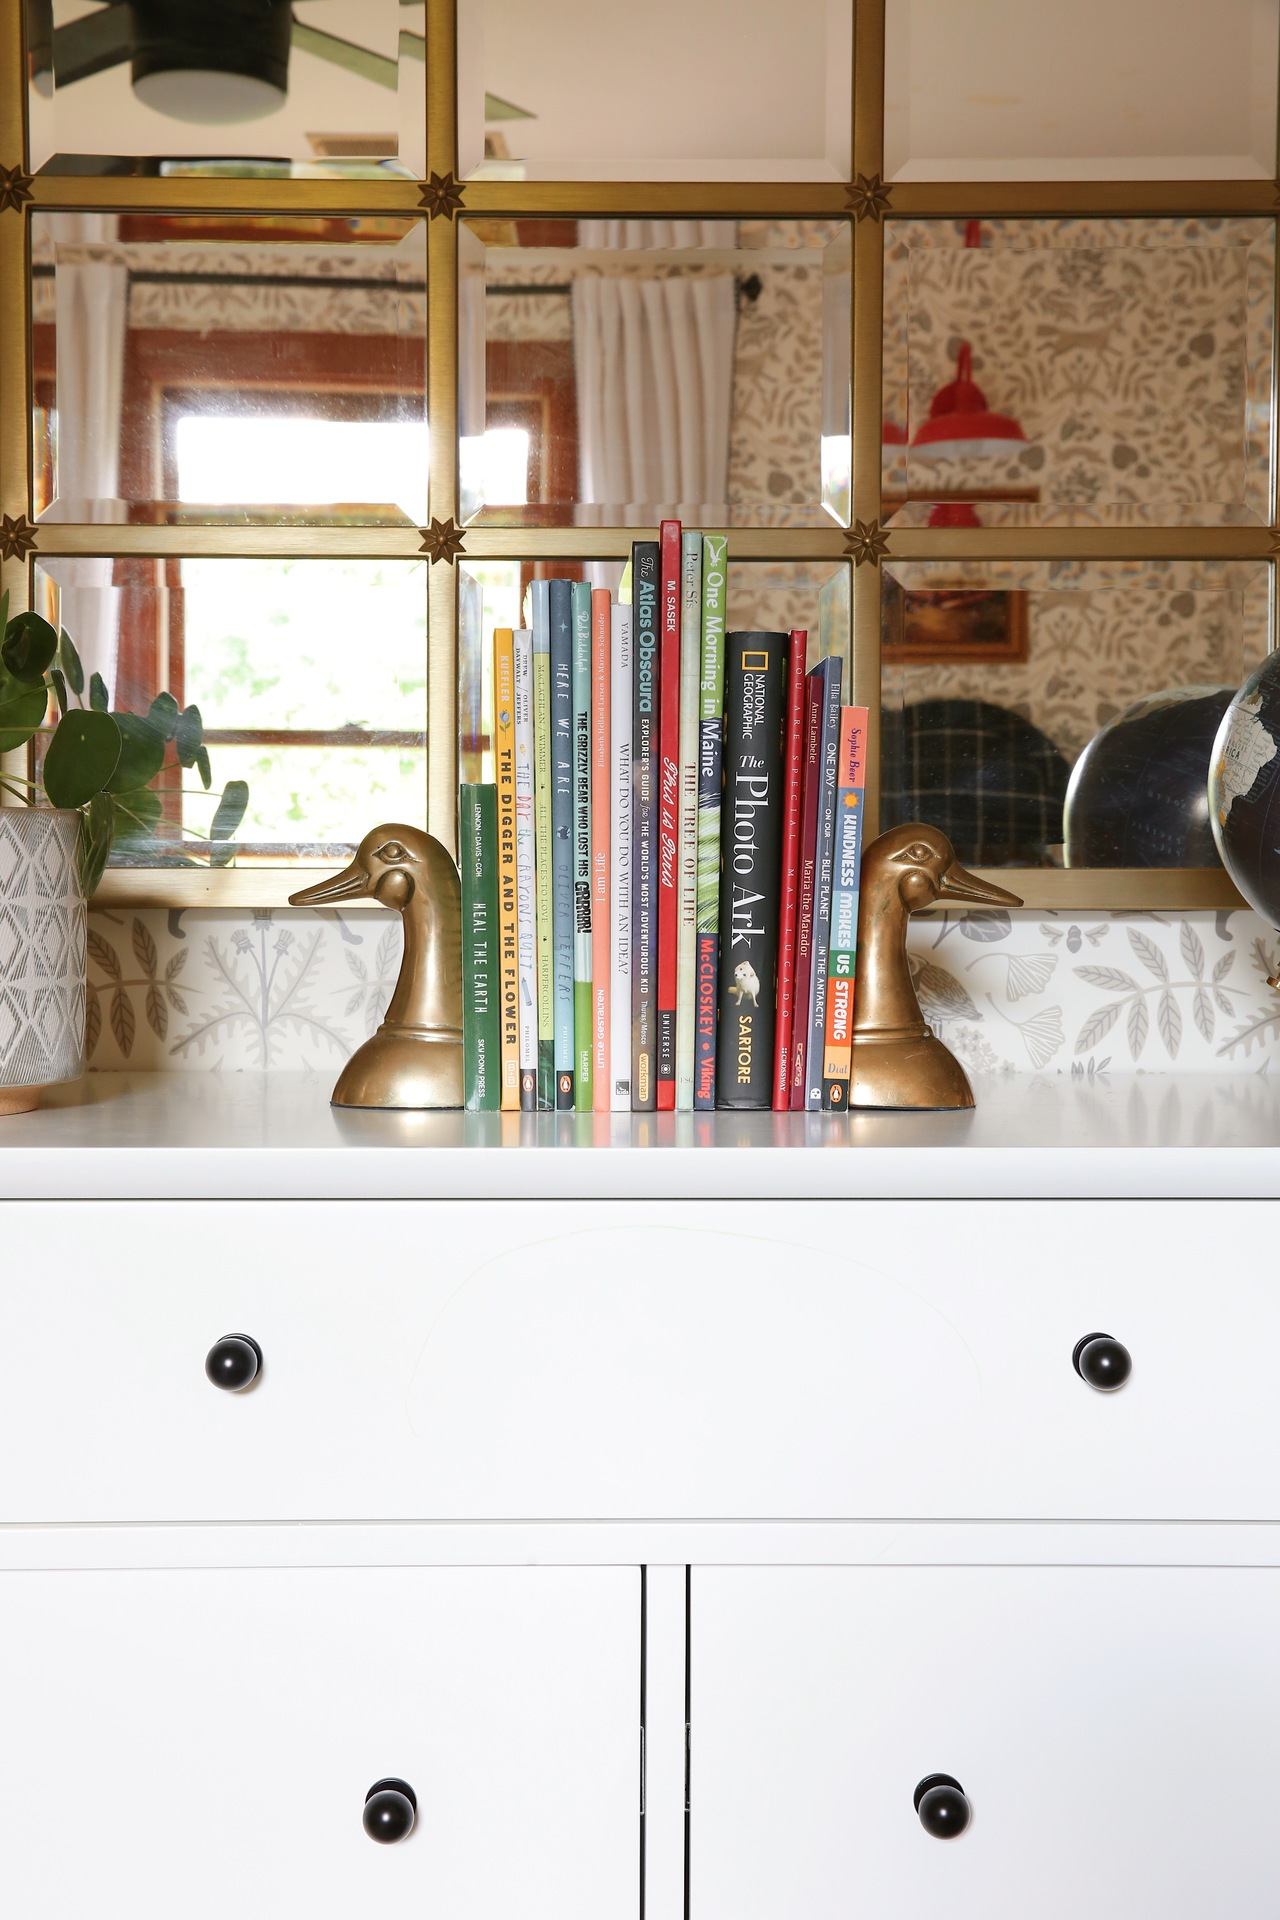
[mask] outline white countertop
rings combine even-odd
[[[348,1199],[405,1198],[1116,1198],[1280,1197],[1280,1075],[1139,1075],[1091,1081],[1059,1076],[976,1079],[977,1111],[965,1114],[542,1116],[351,1112],[329,1107],[329,1074],[101,1073],[48,1093],[39,1112],[0,1119],[0,1199],[104,1198]]]

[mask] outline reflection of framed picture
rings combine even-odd
[[[1028,659],[1028,593],[1017,590],[970,590],[957,587],[922,590],[905,588],[886,572],[882,590],[882,657],[886,664],[1017,663]]]

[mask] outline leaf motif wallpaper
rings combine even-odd
[[[1092,1078],[1154,1072],[1258,1073],[1270,1071],[1280,1030],[1280,994],[1265,985],[1280,960],[1280,938],[1255,915],[1244,911],[1217,914],[1072,917],[998,912],[918,918],[911,922],[909,957],[922,1009],[935,1030],[973,1072],[1059,1072]],[[90,915],[88,1033],[93,1069],[312,1070],[332,1074],[383,1018],[399,969],[401,932],[398,917],[366,912],[95,912]]]

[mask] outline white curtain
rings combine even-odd
[[[579,227],[579,248],[634,253],[635,259],[618,262],[625,270],[575,276],[572,295],[579,442],[581,519],[586,524],[608,523],[621,510],[632,518],[670,514],[695,523],[721,525],[727,518],[728,466],[736,303],[732,261],[703,274],[681,275],[645,268],[643,251],[732,249],[736,238],[733,222],[665,221],[585,221]]]
[[[128,294],[128,268],[114,252],[118,217],[88,213],[51,215],[56,251],[55,284],[57,443],[56,498],[50,519],[91,523],[117,523],[127,518],[127,506],[119,497],[119,467]],[[75,642],[87,672],[99,670],[114,694],[118,630],[110,560],[85,560],[59,573],[59,618]]]

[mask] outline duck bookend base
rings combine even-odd
[[[970,1082],[957,1059],[929,1028],[922,1015],[910,973],[906,945],[909,917],[913,912],[952,902],[995,908],[1020,907],[1021,899],[1004,889],[977,878],[959,865],[949,840],[939,829],[913,822],[884,832],[865,851],[861,873],[854,1022],[849,1109],[962,1110],[975,1106]]]
[[[458,869],[444,846],[421,830],[400,824],[378,826],[364,837],[350,865],[336,876],[290,896],[290,904],[307,908],[369,898],[402,913],[405,946],[397,984],[381,1027],[353,1054],[339,1077],[332,1096],[333,1106],[360,1108],[452,1110],[463,1106],[461,893]]]

